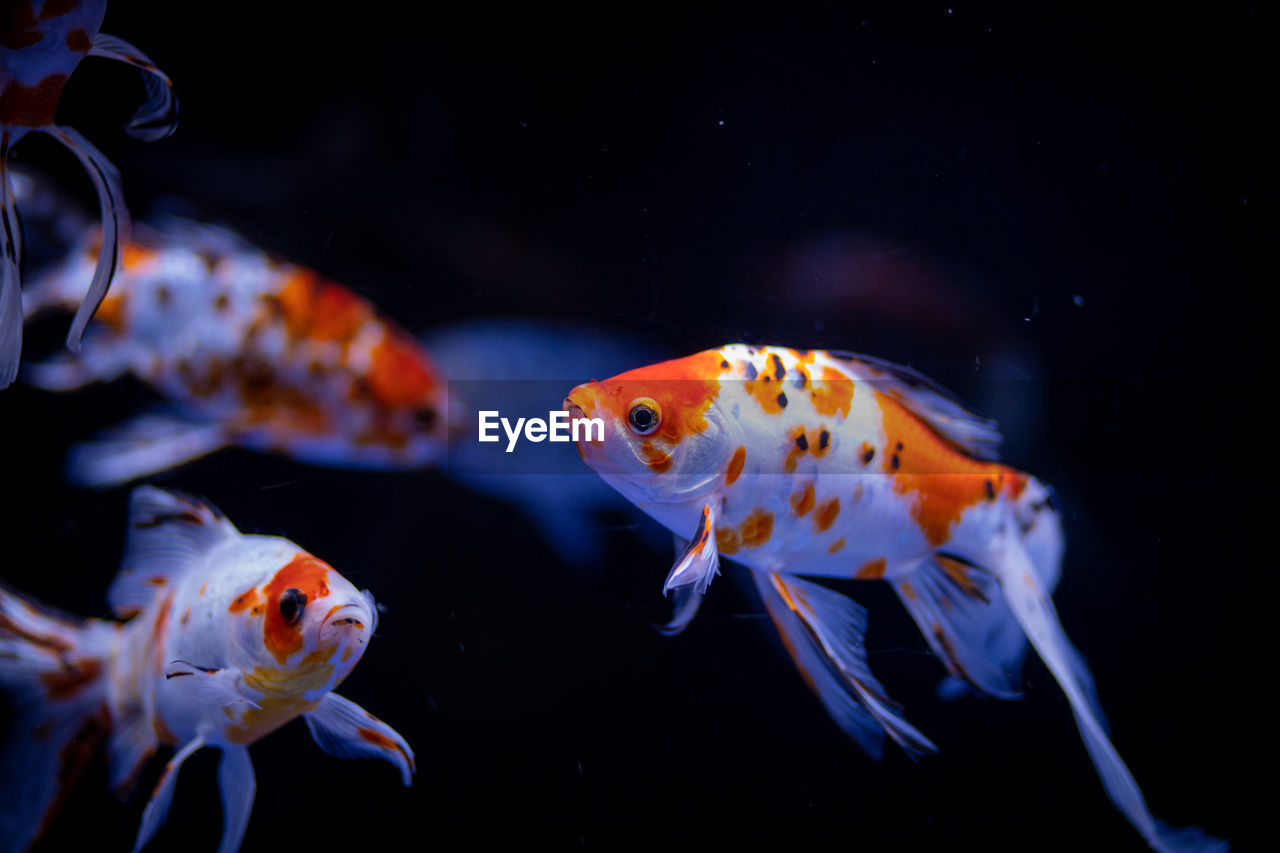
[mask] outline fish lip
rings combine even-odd
[[[351,602],[331,608],[324,618],[320,631],[320,639],[323,644],[336,638],[349,635],[353,632],[363,633],[371,632],[374,620],[364,603]]]

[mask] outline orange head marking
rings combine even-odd
[[[328,596],[329,592],[328,579],[332,569],[323,561],[301,552],[288,564],[278,571],[262,590],[267,605],[264,631],[265,645],[282,665],[306,644],[297,616],[306,605]]]

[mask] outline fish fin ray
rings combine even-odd
[[[796,665],[837,723],[872,757],[881,758],[886,733],[912,756],[937,750],[934,744],[904,719],[868,668],[863,638],[866,627],[866,611],[848,598],[826,588],[792,576],[752,570],[752,576],[769,613]]]
[[[716,543],[715,526],[719,513],[717,504],[708,504],[703,507],[697,528],[692,539],[678,556],[664,583],[663,590],[664,595],[675,589],[692,586],[699,594],[705,593],[713,577],[719,573],[719,561]]]
[[[119,61],[133,66],[142,71],[148,99],[137,110],[126,127],[126,134],[145,141],[153,141],[165,138],[173,133],[178,123],[180,110],[172,82],[146,55],[123,39],[103,33],[97,33],[88,55]]]
[[[256,779],[247,748],[243,746],[223,747],[219,765],[218,778],[223,811],[223,833],[217,853],[234,853],[239,849],[246,830],[256,793]]]
[[[147,486],[141,486],[133,490],[130,503],[130,524],[122,567],[108,591],[108,601],[118,615],[144,608],[210,550],[229,538],[238,535],[235,527],[216,508],[196,498]]]
[[[830,351],[829,354],[847,364],[852,364],[860,379],[873,382],[876,390],[894,399],[926,423],[945,440],[974,458],[996,461],[1002,438],[997,421],[976,414],[969,410],[956,395],[912,368],[866,355],[841,351]]]
[[[380,758],[393,764],[399,768],[404,786],[410,786],[416,769],[413,752],[402,736],[389,726],[353,702],[335,693],[328,693],[314,710],[304,713],[303,716],[316,743],[325,752],[338,758]]]
[[[204,745],[203,736],[198,735],[181,748],[168,762],[144,810],[134,847],[132,853],[137,853],[144,848],[164,822],[171,804],[177,775],[183,762],[192,754]]]
[[[7,143],[0,151],[0,244],[0,325],[0,389],[7,387],[17,376],[21,353],[24,317],[22,303],[19,262],[19,223],[16,213],[14,194],[7,167],[8,153]]]
[[[147,413],[72,447],[65,464],[68,479],[77,485],[90,488],[107,488],[120,485],[188,463],[230,445],[232,440],[220,424],[185,419],[162,411]]]

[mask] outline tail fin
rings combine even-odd
[[[9,694],[16,710],[15,721],[0,750],[0,849],[23,850],[39,836],[108,730],[106,679],[118,631],[109,623],[95,621],[79,624],[44,613],[0,587],[0,688]]]
[[[1023,536],[1008,534],[998,544],[993,561],[1000,579],[1003,596],[1028,639],[1064,691],[1085,744],[1108,796],[1152,848],[1160,853],[1189,853],[1193,851],[1227,851],[1228,842],[1207,836],[1197,828],[1175,829],[1153,817],[1135,780],[1110,741],[1086,664],[1067,638],[1052,603],[1049,584],[1057,580],[1056,567],[1039,562],[1047,555],[1053,556],[1052,539],[1043,529],[1037,534],[1038,524],[1057,525],[1056,513],[1040,512],[1043,517],[1029,527],[1021,518]]]

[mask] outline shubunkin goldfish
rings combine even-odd
[[[65,787],[105,736],[111,785],[120,793],[128,791],[145,760],[162,744],[175,749],[145,809],[134,850],[142,848],[164,821],[181,763],[203,746],[221,749],[219,780],[224,813],[221,853],[238,849],[254,802],[255,782],[247,746],[301,715],[321,749],[338,757],[379,757],[397,766],[407,786],[414,771],[414,755],[399,733],[333,691],[362,659],[379,617],[371,594],[359,591],[330,566],[283,537],[240,534],[212,505],[147,486],[133,492],[125,558],[107,597],[120,621],[89,620],[79,624],[50,614],[0,588],[0,688],[12,693],[19,710],[18,721],[0,755],[0,848],[21,851],[40,834]]]
[[[994,697],[1016,698],[1028,640],[1062,687],[1108,796],[1156,851],[1221,850],[1227,846],[1194,828],[1174,830],[1151,816],[1134,778],[1110,742],[1088,668],[1062,630],[1051,597],[1059,576],[1064,544],[1060,518],[1047,487],[1035,478],[995,460],[1000,437],[996,423],[973,415],[946,392],[912,370],[860,355],[733,345],[631,371],[572,389],[564,405],[572,416],[604,419],[604,440],[578,442],[582,457],[605,481],[677,535],[681,549],[663,589],[676,592],[676,615],[666,629],[674,634],[690,622],[723,555],[747,566],[790,655],[834,719],[863,748],[878,758],[886,734],[913,755],[937,749],[901,713],[869,670],[863,638],[867,614],[857,603],[799,575],[887,581],[893,588],[952,677]]]
[[[106,486],[144,477],[231,445],[286,454],[307,463],[359,468],[411,468],[431,464],[444,455],[446,434],[446,389],[424,348],[393,322],[379,315],[367,300],[305,268],[273,259],[227,231],[173,220],[161,230],[138,228],[135,240],[124,245],[121,271],[87,334],[82,352],[27,367],[23,379],[48,390],[65,390],[131,373],[159,393],[168,403],[96,442],[73,449],[69,463],[70,478],[84,485]],[[31,284],[26,302],[28,316],[50,307],[70,307],[84,295],[84,273],[96,253],[91,234],[57,266]]]
[[[22,343],[23,313],[19,271],[21,244],[13,187],[7,167],[9,151],[29,132],[40,131],[58,140],[74,153],[90,176],[99,198],[104,232],[92,271],[86,271],[85,288],[67,338],[67,346],[75,352],[92,316],[107,292],[118,262],[121,236],[128,233],[128,217],[118,172],[105,156],[74,128],[54,122],[65,83],[87,55],[125,62],[143,71],[148,97],[125,128],[133,137],[152,141],[169,135],[177,125],[178,111],[171,81],[140,51],[121,39],[99,32],[106,9],[106,0],[8,0],[0,9],[0,249],[0,389],[9,385],[17,375]]]

